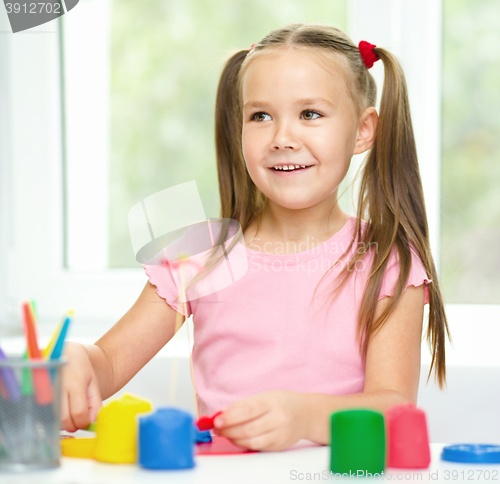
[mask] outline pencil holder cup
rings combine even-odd
[[[195,466],[194,455],[195,427],[193,423],[193,417],[188,413],[182,410],[174,408],[160,408],[156,412],[139,417],[139,464],[143,467],[151,469],[187,469]]]
[[[61,369],[65,363],[65,359],[52,360],[12,358],[0,361],[0,471],[30,471],[35,469],[52,468],[60,465],[60,413],[61,391]]]
[[[385,466],[385,452],[386,442],[385,438],[384,417],[380,412],[364,409],[355,409],[335,412],[331,415],[331,452],[330,469],[335,474],[345,474],[349,477],[364,477],[379,478]]]

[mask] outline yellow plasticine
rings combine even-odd
[[[61,441],[61,449],[62,455],[67,457],[84,458],[94,458],[94,452],[95,448],[96,440],[95,438],[82,439],[74,438],[66,438]]]
[[[136,440],[137,430],[136,415],[140,413],[152,411],[152,406],[149,401],[130,394],[124,394],[120,399],[112,401],[102,408],[97,418],[95,427],[96,435],[96,443],[94,455],[95,459],[103,462],[114,463],[135,463],[137,456],[137,449]]]

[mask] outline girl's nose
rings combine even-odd
[[[271,149],[274,151],[278,150],[289,149],[295,150],[299,148],[300,144],[297,138],[296,134],[288,123],[282,123],[277,126],[275,134],[272,141],[272,145]]]

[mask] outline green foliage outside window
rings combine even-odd
[[[500,195],[500,49],[500,7],[497,0],[444,0],[443,5],[442,135],[441,198],[441,281],[446,301],[454,303],[500,303]]]
[[[137,267],[130,241],[127,215],[130,208],[142,199],[165,188],[195,179],[197,184],[207,217],[219,217],[219,206],[214,146],[214,128],[213,123],[216,85],[224,62],[235,51],[248,48],[273,29],[290,23],[305,22],[325,23],[345,29],[346,17],[345,0],[307,2],[300,0],[205,1],[201,0],[166,1],[145,2],[137,0],[119,0],[112,4],[110,103],[111,101],[110,184],[110,267]]]

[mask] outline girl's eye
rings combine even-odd
[[[251,119],[253,120],[260,121],[258,122],[264,121],[266,116],[269,118],[271,117],[267,114],[263,112],[258,112],[254,114]]]
[[[302,113],[303,117],[306,120],[310,120],[317,119],[322,116],[318,113],[314,111],[307,110]]]

